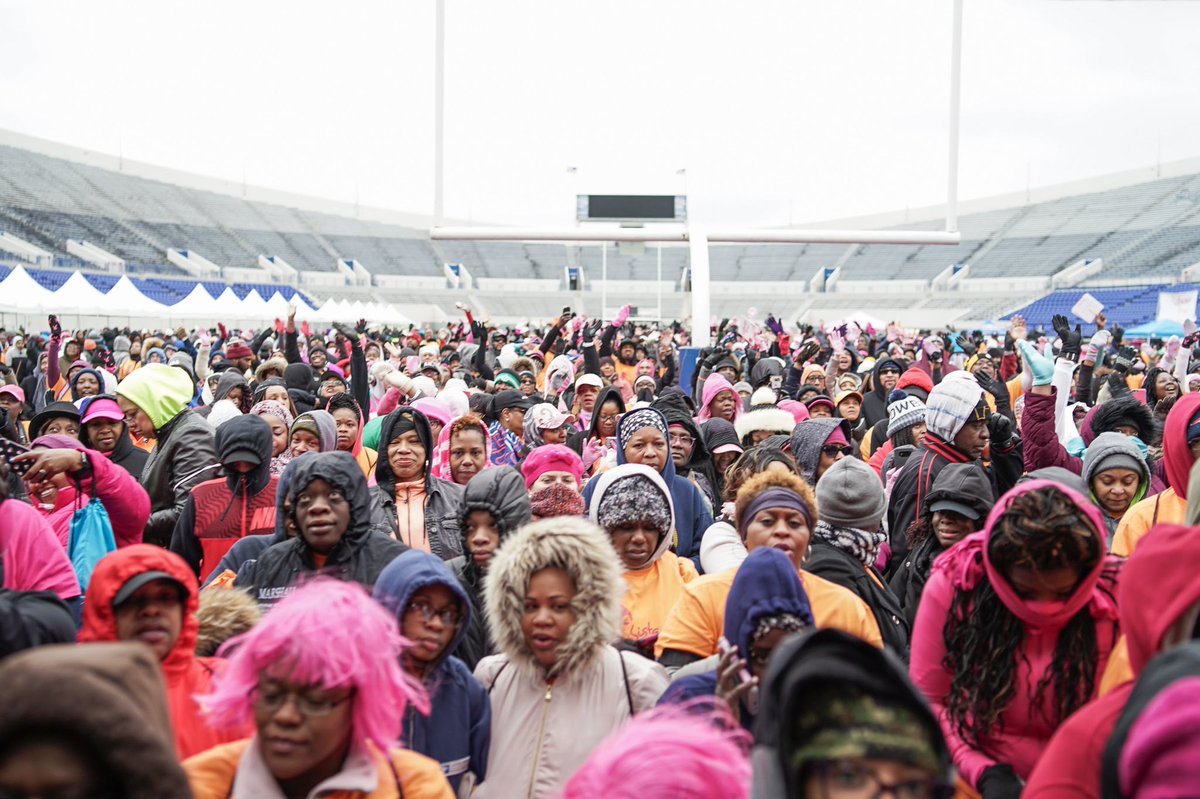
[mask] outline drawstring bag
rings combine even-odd
[[[101,501],[93,497],[87,505],[74,511],[70,525],[70,534],[68,550],[69,557],[79,580],[81,591],[85,593],[96,565],[104,557],[117,549],[110,517]]]

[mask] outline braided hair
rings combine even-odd
[[[976,747],[995,730],[1003,727],[1002,715],[1015,697],[1015,671],[1026,635],[1026,627],[1003,603],[986,577],[972,590],[955,591],[944,630],[945,655],[942,662],[953,678],[945,703],[948,717],[959,737]],[[1024,566],[1043,571],[1067,568],[1076,570],[1082,580],[1104,556],[1101,537],[1092,523],[1065,493],[1054,487],[1044,487],[1018,495],[996,523],[987,543],[989,559],[999,573],[1008,574],[1013,567]],[[1090,699],[1095,690],[1098,652],[1095,624],[1088,608],[1084,606],[1060,629],[1052,662],[1036,684],[1031,710],[1056,726]],[[1046,707],[1048,691],[1054,698],[1054,707]]]

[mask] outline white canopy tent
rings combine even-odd
[[[115,285],[104,296],[105,309],[109,312],[103,315],[136,317],[147,316],[162,318],[169,314],[169,307],[146,296],[134,285],[127,275],[122,275]]]
[[[220,305],[209,293],[201,283],[197,283],[185,298],[171,307],[171,316],[177,318],[189,318],[211,320],[219,317],[221,313]]]
[[[50,306],[46,310],[66,315],[94,315],[110,308],[108,297],[89,282],[80,271],[75,271],[69,277],[66,282],[51,294]]]
[[[53,306],[53,292],[40,285],[22,266],[16,266],[0,283],[0,309],[20,313],[39,313]]]

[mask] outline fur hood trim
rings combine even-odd
[[[619,639],[621,634],[621,599],[625,592],[621,563],[606,534],[594,524],[581,518],[557,517],[526,525],[502,543],[488,571],[485,589],[485,604],[489,627],[500,651],[521,671],[538,679],[585,670],[594,663],[606,647]],[[550,567],[563,568],[572,578],[577,589],[572,604],[577,617],[559,651],[555,666],[548,672],[540,666],[527,645],[521,626],[526,590],[534,573]]]
[[[772,405],[752,407],[750,411],[738,418],[735,423],[735,430],[739,440],[744,441],[749,434],[756,431],[769,431],[775,433],[790,434],[796,424],[793,414]]]

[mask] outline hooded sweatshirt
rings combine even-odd
[[[187,407],[192,395],[192,385],[185,372],[168,366],[149,364],[130,374],[117,388],[117,394],[136,404],[150,418],[158,436],[142,473],[141,482],[151,501],[151,514],[143,537],[146,542],[164,546],[168,544],[178,518],[193,486],[210,476],[217,463],[213,431],[208,423]]]
[[[667,673],[660,665],[631,652],[620,652],[610,644],[620,636],[621,566],[604,533],[586,520],[561,516],[526,526],[505,541],[488,573],[487,616],[502,654],[484,658],[474,672],[489,694],[492,705],[492,742],[487,770],[488,779],[473,795],[478,799],[557,796],[571,775],[584,763],[598,744],[633,715],[652,706],[668,685]],[[540,665],[527,642],[521,625],[525,592],[534,573],[551,566],[564,569],[574,581],[576,619],[556,649],[555,665],[548,671]]]
[[[472,606],[472,611],[469,621],[464,623],[465,633],[457,643],[456,655],[473,669],[484,656],[496,653],[495,645],[487,627],[483,612],[483,590],[486,573],[469,553],[467,542],[468,535],[467,520],[473,512],[484,511],[491,515],[501,544],[516,530],[531,520],[530,500],[522,475],[511,467],[496,467],[479,472],[467,483],[459,509],[460,546],[464,554],[451,560],[447,564],[461,583]]]
[[[1082,478],[1088,490],[1088,495],[1100,509],[1104,519],[1107,532],[1107,543],[1111,546],[1113,537],[1122,516],[1114,516],[1100,504],[1092,481],[1096,476],[1110,469],[1129,469],[1138,473],[1138,485],[1126,510],[1144,498],[1150,490],[1151,475],[1150,468],[1138,447],[1130,437],[1117,432],[1105,432],[1096,437],[1089,446],[1082,461]]]
[[[669,430],[667,437],[668,449],[664,467],[659,473],[670,491],[672,499],[675,527],[674,552],[680,556],[691,559],[698,572],[702,569],[699,562],[700,543],[704,533],[713,522],[712,512],[705,503],[701,492],[688,480],[676,474],[669,450]],[[597,485],[596,481],[590,481],[582,493],[589,508]],[[626,464],[625,441],[617,440],[617,465]],[[657,414],[664,430],[668,427],[666,421],[659,410],[645,409]]]
[[[1137,550],[1124,564],[1117,593],[1120,621],[1134,677],[1140,675],[1152,659],[1162,651],[1164,637],[1173,624],[1200,601],[1200,580],[1196,580],[1194,565],[1200,557],[1200,539],[1193,528],[1175,525],[1160,525],[1144,538]],[[1084,706],[1059,727],[1031,776],[1023,797],[1101,797],[1101,765],[1105,748],[1116,724],[1133,691],[1135,682],[1129,681]]]
[[[802,477],[811,485],[815,485],[817,481],[816,475],[821,456],[821,449],[836,429],[840,428],[848,445],[851,439],[850,426],[848,420],[836,418],[818,418],[804,421],[797,425],[791,433],[791,453],[800,468]]]
[[[872,647],[838,630],[818,630],[809,634],[792,636],[775,649],[766,681],[760,690],[761,710],[756,727],[755,745],[752,755],[753,772],[752,799],[805,796],[805,785],[799,783],[792,759],[799,745],[794,736],[795,723],[814,694],[828,689],[831,684],[857,688],[870,697],[906,707],[914,713],[932,744],[940,765],[938,777],[949,782],[953,772],[950,754],[938,727],[938,719],[908,677],[902,663],[890,652]]]
[[[339,490],[350,504],[349,526],[338,543],[322,558],[316,558],[301,534],[274,544],[264,551],[256,560],[246,563],[239,571],[234,585],[249,590],[265,610],[295,590],[297,580],[317,573],[343,580],[357,582],[370,589],[387,564],[408,547],[373,528],[372,508],[365,480],[357,462],[345,451],[303,455],[290,465],[288,471],[295,470],[287,499],[294,511],[298,494],[319,478]]]
[[[182,759],[220,744],[245,737],[249,732],[248,727],[221,729],[208,725],[195,696],[209,692],[214,672],[222,662],[214,658],[198,658],[194,654],[198,629],[197,619],[198,591],[195,576],[182,559],[156,546],[139,544],[112,553],[101,560],[93,573],[84,605],[83,624],[79,634],[80,643],[118,640],[113,600],[121,587],[133,577],[149,571],[162,571],[179,583],[185,594],[180,635],[161,665],[167,688],[168,710],[171,718],[177,755]]]
[[[865,420],[867,427],[872,427],[882,420],[886,421],[888,417],[887,404],[888,391],[883,386],[880,375],[881,369],[890,368],[902,373],[903,369],[897,361],[891,358],[880,358],[875,364],[872,370],[872,389],[864,395],[862,406],[862,415]]]
[[[150,649],[138,643],[106,644],[45,646],[5,659],[0,666],[0,739],[10,741],[35,728],[61,734],[94,757],[99,771],[122,799],[157,799],[192,795],[178,761],[172,736],[162,672]]]
[[[297,470],[296,463],[307,458],[311,453],[305,453],[288,462],[278,480],[275,492],[274,530],[268,533],[246,536],[235,541],[229,550],[201,586],[202,590],[217,581],[223,584],[232,584],[238,573],[244,565],[257,559],[260,554],[274,544],[288,540],[285,505],[290,486]]]
[[[701,403],[695,418],[698,423],[702,423],[714,417],[710,405],[717,395],[723,391],[731,392],[735,398],[732,423],[736,424],[743,411],[741,401],[729,380],[722,375],[714,372],[705,379],[701,395]]]
[[[430,696],[431,712],[427,717],[411,705],[406,711],[400,738],[406,748],[437,760],[456,794],[466,772],[474,773],[476,784],[485,780],[491,732],[491,715],[488,695],[463,662],[450,654],[461,644],[474,611],[470,599],[442,560],[427,553],[409,550],[393,560],[381,573],[373,591],[373,598],[397,616],[402,626],[405,612],[414,594],[421,589],[440,585],[450,590],[459,603],[462,619],[453,637],[436,662],[427,667],[422,683]]]
[[[227,399],[230,392],[235,388],[241,388],[243,393],[243,403],[238,404],[238,411],[244,410],[244,402],[250,399],[249,385],[245,377],[235,369],[230,369],[221,373],[213,393],[213,401],[208,405],[197,409],[197,413],[206,418],[211,414],[216,403]]]
[[[217,431],[216,443],[220,461],[225,464],[239,451],[249,451],[261,458],[250,472],[238,473],[226,467],[226,475],[199,484],[192,491],[182,511],[173,533],[170,550],[181,556],[204,582],[236,541],[247,536],[272,533],[275,528],[275,504],[277,479],[270,474],[274,441],[269,425],[259,416],[243,415],[229,421]]]
[[[964,778],[974,787],[988,766],[1010,764],[1020,779],[1028,778],[1061,720],[1052,722],[1034,708],[1033,698],[1037,684],[1053,665],[1059,634],[1073,616],[1087,607],[1094,621],[1098,655],[1095,672],[1098,684],[1117,636],[1117,605],[1114,595],[1118,561],[1102,556],[1065,603],[1054,603],[1053,611],[1021,598],[990,561],[987,544],[995,526],[1014,498],[1026,492],[1051,487],[1063,491],[1090,520],[1096,536],[1103,536],[1103,521],[1097,508],[1072,490],[1047,481],[1034,480],[1015,487],[994,507],[983,530],[965,538],[937,559],[921,600],[912,639],[911,675],[939,716],[955,762]],[[982,748],[975,748],[958,736],[946,714],[943,702],[951,687],[951,676],[944,664],[946,653],[944,630],[955,592],[971,592],[983,579],[988,581],[1004,606],[1025,625],[1024,639],[1013,666],[1014,695],[989,735],[982,742]],[[1044,707],[1053,709],[1057,704],[1052,685],[1045,690]]]
[[[658,545],[645,565],[636,571],[626,569],[624,573],[626,589],[622,599],[622,638],[653,647],[663,622],[682,594],[683,586],[699,576],[690,559],[681,558],[669,551],[672,540],[672,535],[659,535]],[[649,467],[638,464],[625,464],[607,471],[596,479],[596,487],[589,509],[589,518],[599,524],[598,516],[606,494],[617,480],[638,475],[650,481],[666,503],[671,515],[671,527],[674,528],[674,515],[670,493],[660,474]]]
[[[464,490],[462,486],[433,476],[431,470],[434,447],[430,425],[424,414],[415,408],[400,406],[383,420],[380,432],[380,455],[375,464],[376,485],[371,490],[372,504],[393,537],[411,546],[431,552],[445,561],[463,554],[459,529],[458,509]],[[411,415],[415,429],[424,449],[425,460],[422,480],[415,485],[398,483],[387,454],[388,446],[399,434],[394,432],[401,420],[401,415]],[[402,525],[399,513],[405,517]]]
[[[738,657],[749,663],[751,655],[754,631],[761,619],[786,614],[796,617],[809,629],[816,624],[807,594],[796,570],[786,554],[773,548],[764,547],[755,550],[744,561],[732,583],[725,608],[724,625],[727,639],[736,647]],[[711,696],[716,692],[718,677],[716,669],[704,673],[677,678],[663,697],[661,702],[680,702],[701,696]],[[754,717],[743,701],[740,716],[743,726],[752,730]]]
[[[337,449],[336,440],[336,423],[331,414],[323,410],[313,410],[299,414],[293,422],[289,435],[296,429],[297,423],[303,420],[311,420],[317,428],[320,447],[319,452],[332,452]]]
[[[1118,525],[1112,544],[1113,554],[1127,557],[1133,553],[1139,540],[1156,524],[1181,524],[1185,519],[1189,473],[1194,461],[1187,443],[1187,432],[1189,420],[1200,411],[1200,394],[1188,393],[1179,398],[1169,412],[1164,427],[1162,444],[1165,469],[1170,487],[1159,494],[1142,500],[1128,509]]]
[[[702,491],[711,509],[719,507],[719,498],[714,487],[715,476],[710,453],[700,429],[696,423],[688,406],[687,400],[682,393],[669,393],[655,400],[650,406],[662,412],[669,425],[681,425],[694,440],[690,459],[681,467],[677,467],[677,473],[693,482]]]
[[[1197,690],[1200,686],[1200,643],[1194,640],[1158,656],[1148,664],[1132,690],[1129,698],[1117,721],[1104,752],[1101,776],[1103,797],[1137,797],[1141,799],[1170,799],[1195,795],[1197,780]]]

